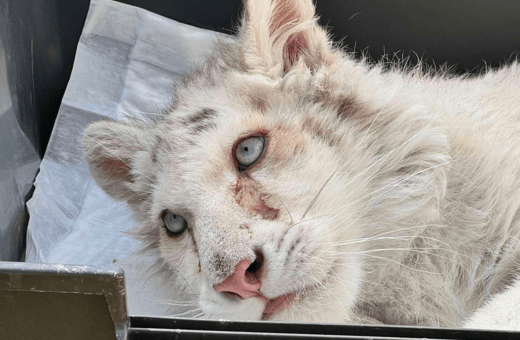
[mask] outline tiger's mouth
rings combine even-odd
[[[281,310],[289,306],[294,300],[297,294],[293,292],[294,293],[288,293],[272,299],[267,299],[266,297],[262,296],[267,302],[262,316],[262,320],[268,320],[271,316],[275,314]],[[335,275],[335,268],[331,268],[331,269],[327,274],[325,278],[321,281],[321,285],[327,284]],[[316,289],[316,285],[310,285],[304,290],[308,292]]]
[[[295,296],[294,292],[289,294],[283,295],[273,299],[267,299],[267,302],[262,316],[262,320],[266,320],[268,319],[274,314],[290,305],[293,300]]]

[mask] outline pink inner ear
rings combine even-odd
[[[302,51],[308,47],[307,41],[301,32],[297,34],[294,34],[289,37],[284,47],[285,72],[289,67],[293,65],[297,60]]]
[[[130,173],[130,167],[123,161],[119,159],[104,158],[98,164],[101,169],[109,176],[114,179],[118,179],[127,181],[131,181],[132,177]]]
[[[269,30],[271,34],[278,30],[284,25],[293,21],[297,24],[299,16],[294,5],[292,0],[279,0],[276,4],[274,10],[273,16],[271,20]]]
[[[281,0],[276,3],[269,29],[272,36],[278,29],[289,29],[292,25],[289,23],[298,24],[301,20],[300,16],[292,0]],[[303,33],[298,33],[290,36],[285,43],[283,54],[285,67],[285,72],[297,61],[299,56],[304,49],[308,48],[308,43]],[[283,32],[280,32],[276,35],[279,35]]]

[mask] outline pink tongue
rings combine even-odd
[[[291,293],[290,295],[285,295],[269,300],[268,301],[264,310],[264,317],[268,316],[290,302],[294,297]]]

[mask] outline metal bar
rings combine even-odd
[[[520,332],[508,331],[475,330],[421,327],[387,326],[322,324],[269,322],[234,322],[222,320],[212,320],[169,318],[159,318],[136,316],[130,316],[130,329],[143,328],[209,331],[244,332],[300,334],[309,334],[335,336],[361,336],[405,338],[454,339],[492,339],[496,340],[509,339],[520,339]]]
[[[271,339],[288,340],[300,339],[309,340],[343,340],[347,339],[354,340],[366,340],[370,339],[377,340],[403,340],[403,338],[366,336],[334,335],[304,334],[275,333],[269,332],[255,332],[215,331],[188,330],[176,329],[154,329],[130,328],[128,340],[146,340],[150,339],[159,340],[168,340],[172,339],[181,340],[195,340],[199,339],[210,340],[232,340],[236,339],[251,340]],[[266,324],[266,328],[269,328],[269,324]]]

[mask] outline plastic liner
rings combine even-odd
[[[175,292],[167,285],[161,285],[157,277],[150,269],[153,260],[133,253],[139,248],[139,243],[125,233],[135,226],[126,203],[112,201],[90,178],[81,148],[82,131],[88,123],[106,117],[120,119],[126,116],[138,116],[145,112],[157,113],[170,102],[174,80],[178,81],[181,75],[211,52],[216,35],[223,39],[232,39],[225,35],[189,26],[134,7],[106,0],[93,0],[79,42],[73,69],[58,115],[48,147],[35,182],[36,189],[32,198],[28,203],[30,218],[27,236],[27,262],[46,263],[60,263],[80,265],[99,265],[118,264],[124,268],[127,280],[129,307],[129,313],[149,315],[169,315],[186,311],[181,308],[175,308],[161,301],[175,299]]]
[[[14,57],[5,48],[8,42],[7,21],[0,24],[0,261],[21,261],[25,248],[25,235],[28,216],[25,204],[31,192],[32,184],[37,172],[40,161],[36,148],[30,141],[37,138],[36,132],[30,129],[22,130],[21,126],[24,121],[20,115],[19,107],[14,107],[18,104],[17,93],[10,88],[10,77],[16,71],[8,68],[8,61]],[[0,5],[0,13],[4,7]],[[0,15],[1,22],[4,15]]]

